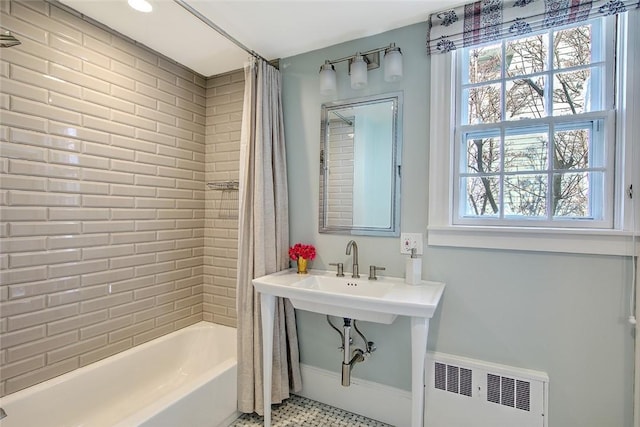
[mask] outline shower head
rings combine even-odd
[[[21,42],[16,38],[12,35],[10,31],[4,31],[0,33],[0,48],[6,48],[16,46],[21,44]]]

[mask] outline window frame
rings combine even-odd
[[[532,227],[613,228],[613,199],[612,195],[614,166],[615,116],[614,106],[615,80],[614,55],[615,49],[615,22],[601,17],[575,24],[527,34],[484,44],[489,45],[500,44],[501,57],[505,58],[506,44],[511,41],[543,34],[549,43],[546,58],[547,68],[536,72],[515,77],[507,76],[504,63],[500,64],[499,76],[493,80],[472,83],[463,81],[468,74],[467,52],[483,45],[461,49],[461,54],[456,54],[456,68],[458,72],[455,78],[456,99],[459,103],[456,108],[456,123],[454,135],[454,175],[454,184],[453,223],[460,225],[498,225]],[[543,176],[546,183],[545,216],[531,217],[507,214],[505,186],[509,176],[533,175],[534,171],[524,171],[516,174],[504,169],[506,141],[507,135],[526,129],[538,129],[547,134],[549,144],[553,143],[553,134],[556,129],[579,123],[591,122],[592,129],[597,121],[601,121],[605,131],[598,134],[605,142],[606,151],[601,169],[603,175],[602,206],[597,207],[603,217],[597,219],[566,217],[556,217],[551,213],[552,183],[554,170],[549,158],[545,169],[540,169],[536,175]],[[552,111],[555,105],[552,101],[555,75],[578,69],[592,68],[600,66],[604,72],[604,83],[598,82],[595,91],[604,90],[604,98],[600,110],[572,115],[557,115],[547,111],[544,117],[516,120],[506,118],[505,89],[511,81],[532,76],[544,78],[545,84],[544,105]],[[461,177],[478,177],[482,175],[465,173],[461,170],[465,161],[465,137],[470,134],[492,131],[502,141],[499,145],[501,151],[499,172],[484,175],[497,177],[500,190],[497,195],[499,211],[496,215],[475,216],[463,213],[467,195]],[[593,44],[596,60],[585,66],[565,68],[555,68],[553,57],[554,32],[585,25],[591,23],[594,37],[602,41]],[[466,91],[473,87],[480,87],[494,84],[500,87],[501,107],[501,120],[495,123],[467,124],[470,118],[467,105],[464,101]]]
[[[429,173],[429,218],[427,230],[428,244],[432,246],[445,246],[579,253],[622,255],[632,255],[640,247],[640,243],[633,237],[639,235],[636,224],[640,227],[640,208],[634,209],[634,201],[637,206],[640,192],[636,190],[636,198],[630,199],[627,193],[630,185],[635,182],[635,189],[640,188],[640,143],[634,136],[640,134],[640,121],[632,118],[640,116],[640,83],[633,80],[634,71],[640,66],[640,55],[632,48],[640,42],[640,14],[637,10],[607,18],[607,25],[616,25],[616,62],[606,65],[615,66],[616,78],[615,96],[617,101],[615,129],[609,130],[615,135],[614,180],[612,196],[614,201],[611,228],[588,228],[575,224],[552,227],[547,225],[535,227],[527,226],[527,221],[504,225],[455,223],[454,188],[456,184],[454,168],[456,142],[454,128],[450,123],[456,123],[455,100],[457,82],[455,72],[455,51],[431,56],[431,113]]]

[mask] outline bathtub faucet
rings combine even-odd
[[[5,418],[6,416],[7,418],[7,415],[3,408],[0,407],[0,420]]]

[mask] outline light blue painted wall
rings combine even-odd
[[[432,320],[428,346],[430,350],[547,372],[550,378],[550,427],[632,427],[632,407],[633,347],[632,332],[626,322],[632,262],[626,257],[595,256],[427,247],[423,262],[423,277],[448,283],[441,306]],[[344,252],[349,236],[318,234],[318,188],[320,120],[320,104],[331,99],[320,97],[318,90],[318,69],[325,59],[337,58],[396,42],[404,53],[405,76],[402,82],[390,84],[384,82],[382,68],[369,72],[369,87],[363,91],[352,91],[349,86],[345,63],[337,65],[340,99],[403,90],[404,94],[404,121],[402,202],[401,229],[406,232],[425,232],[427,225],[429,97],[429,60],[425,53],[426,24],[419,24],[285,59],[281,62],[289,186],[291,242],[313,243],[319,251],[312,268],[329,269],[328,262],[351,262]],[[367,362],[356,367],[354,376],[408,390],[410,386],[410,344],[408,318],[401,317],[393,325],[361,324],[366,336],[378,344],[378,351]],[[297,311],[302,362],[339,373],[341,360],[338,335],[326,325],[323,315]],[[369,264],[386,266],[388,275],[403,276],[405,257],[399,254],[399,238],[356,237],[360,250],[360,269],[365,272]]]

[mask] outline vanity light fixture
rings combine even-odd
[[[337,80],[334,64],[348,60],[350,79],[352,89],[364,89],[367,85],[367,71],[380,67],[380,52],[384,51],[384,80],[387,82],[396,82],[401,80],[403,76],[403,69],[402,54],[401,49],[392,43],[388,46],[378,48],[363,52],[359,52],[354,55],[333,60],[326,60],[320,69],[320,93],[323,95],[329,95],[335,93],[337,89]]]
[[[146,13],[151,12],[153,8],[151,4],[146,0],[128,0],[128,2],[129,6],[138,11]]]

